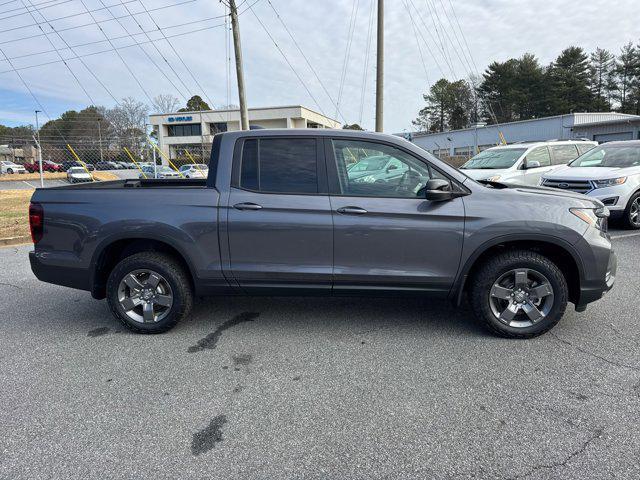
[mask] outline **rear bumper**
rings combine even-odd
[[[88,269],[70,267],[57,264],[48,260],[46,253],[37,253],[32,250],[29,254],[29,258],[32,271],[39,280],[45,282],[77,289],[91,291],[91,277]]]

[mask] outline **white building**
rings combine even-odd
[[[158,144],[163,153],[171,159],[177,158],[186,149],[193,152],[200,152],[204,147],[208,148],[215,134],[220,132],[240,130],[240,113],[238,108],[227,110],[213,110],[190,112],[179,112],[168,114],[150,114],[150,122],[158,135]],[[250,128],[341,128],[341,123],[335,120],[300,105],[291,106],[256,108],[248,108]]]

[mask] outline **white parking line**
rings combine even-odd
[[[618,239],[632,237],[640,236],[640,232],[634,232],[636,233],[631,233],[619,235],[612,236],[609,238],[614,239]]]
[[[36,189],[34,188],[38,188],[36,187],[30,183],[26,181],[21,181],[26,184],[32,188]]]

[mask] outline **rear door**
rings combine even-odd
[[[334,293],[406,290],[448,292],[454,280],[458,268],[462,246],[464,226],[464,207],[462,198],[444,202],[429,202],[422,196],[420,190],[430,178],[447,178],[423,160],[391,144],[354,139],[335,138],[325,140],[325,147],[334,230]],[[386,178],[348,178],[347,164],[358,161],[358,156],[370,156],[389,155],[397,166],[394,172],[403,172],[402,175]]]
[[[524,184],[529,185],[538,185],[539,182],[543,174],[553,169],[551,156],[547,146],[541,146],[533,149],[526,154],[524,165],[525,169],[522,179]],[[528,164],[533,161],[539,162],[540,166],[535,168],[528,168]]]
[[[333,255],[333,229],[321,138],[295,136],[287,137],[272,136],[268,137],[239,139],[235,148],[228,212],[228,232],[230,267],[233,277],[247,292],[284,287],[330,292]]]

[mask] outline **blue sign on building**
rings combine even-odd
[[[179,116],[175,117],[170,117],[168,118],[168,122],[183,122],[192,121],[193,117],[191,116]]]

